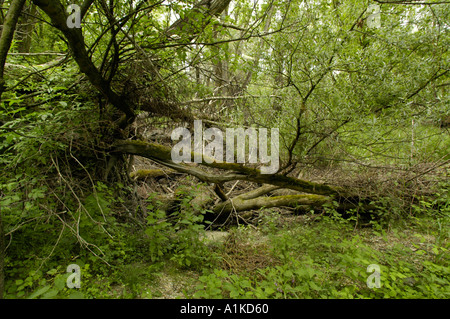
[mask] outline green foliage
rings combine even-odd
[[[8,288],[6,292],[6,298],[16,298],[39,299],[82,299],[86,298],[85,294],[78,289],[68,289],[66,283],[70,273],[64,273],[59,265],[55,268],[53,268],[44,273],[40,270],[36,271],[30,271],[21,279],[15,279],[13,284],[8,285]],[[89,268],[88,263],[80,270],[84,275],[85,279],[89,278],[88,272]]]
[[[185,191],[180,191],[179,194],[182,198],[180,202],[179,211],[170,217],[163,211],[157,208],[161,203],[156,201],[156,205],[149,205],[147,208],[149,211],[147,218],[147,225],[145,232],[148,237],[148,241],[150,256],[153,263],[169,256],[171,261],[175,262],[179,267],[196,268],[201,268],[208,265],[212,258],[209,250],[202,239],[205,229],[202,223],[204,218],[205,210],[194,209],[190,203],[196,193],[195,189],[192,194]]]
[[[150,258],[154,262],[159,260],[167,253],[172,250],[172,244],[169,236],[172,232],[171,231],[171,225],[169,222],[165,221],[166,213],[158,209],[154,210],[150,204],[147,208],[151,210],[147,217],[147,227],[145,232],[149,239],[148,246]]]
[[[95,89],[73,60],[53,56],[50,52],[66,52],[67,44],[43,13],[39,22],[21,21],[21,26],[32,25],[30,54],[9,55],[5,71],[6,90],[0,103],[0,207],[8,246],[6,260],[6,298],[136,298],[165,266],[170,265],[181,271],[194,271],[201,276],[192,296],[203,298],[449,298],[450,186],[444,182],[433,196],[411,196],[404,200],[401,192],[414,193],[412,182],[393,181],[392,190],[371,203],[373,209],[367,217],[359,208],[342,211],[336,201],[324,207],[324,217],[311,216],[314,222],[299,226],[281,227],[280,213],[260,210],[260,226],[269,243],[273,264],[245,273],[220,268],[221,245],[213,251],[204,241],[206,208],[194,206],[194,200],[203,190],[188,186],[179,192],[177,207],[167,212],[161,203],[151,200],[142,212],[120,164],[113,168],[108,181],[104,179],[105,167],[110,163],[105,151],[115,139],[132,137],[114,126],[120,116]],[[137,7],[123,1],[112,1],[110,6],[91,6],[83,20],[83,35],[92,61],[117,95],[134,102],[137,110],[155,106],[156,114],[159,99],[168,99],[168,105],[199,99],[224,96],[234,98],[187,104],[195,115],[212,114],[222,122],[280,128],[281,156],[294,139],[299,138],[293,150],[293,160],[306,166],[336,167],[358,173],[371,166],[403,171],[427,166],[445,169],[441,163],[449,160],[450,138],[446,129],[437,125],[450,115],[448,87],[449,53],[449,7],[441,4],[418,6],[384,3],[382,7],[382,26],[374,29],[365,25],[367,2],[321,1],[263,1],[256,6],[253,0],[233,1],[233,9],[205,25],[205,15],[191,9],[194,1],[174,1]],[[67,289],[65,265],[78,263],[82,270],[82,289]],[[378,264],[381,270],[381,288],[369,289],[366,284],[369,264]],[[166,31],[174,17],[191,19],[168,41]],[[172,113],[152,123],[172,122]],[[365,232],[357,227],[367,223],[371,228]],[[390,180],[390,172],[383,174],[383,180]],[[19,44],[16,40],[11,51],[16,51]]]
[[[423,248],[411,251],[411,243],[402,241],[407,237],[401,235],[401,230],[396,230],[381,237],[370,230],[360,230],[361,234],[355,233],[351,222],[347,221],[336,222],[338,217],[332,215],[306,227],[300,226],[293,226],[273,232],[270,236],[273,255],[279,259],[282,264],[261,269],[249,274],[233,274],[225,270],[216,270],[199,278],[200,282],[195,289],[193,298],[352,298],[449,298],[449,264],[448,233],[445,240],[447,247],[432,244],[425,250],[420,243],[412,245]],[[371,272],[367,272],[367,267],[372,264],[379,265],[381,288],[371,288],[366,285]],[[382,249],[377,248],[374,242],[381,241]]]

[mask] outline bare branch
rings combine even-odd
[[[16,53],[10,52],[9,55],[18,56],[36,56],[49,55],[64,56],[68,55],[66,53],[52,52],[46,52],[28,53]]]
[[[247,96],[221,96],[211,97],[200,99],[196,99],[180,103],[181,105],[185,105],[198,103],[214,101],[235,100],[243,99],[258,98],[268,98],[266,97],[273,98],[280,98],[282,97],[273,95],[267,96],[255,96],[249,95]]]

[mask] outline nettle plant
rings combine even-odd
[[[193,206],[192,199],[202,191],[200,187],[192,191],[182,187],[177,193],[180,199],[175,212],[168,213],[160,208],[164,205],[159,201],[155,201],[150,197],[147,208],[148,212],[145,233],[147,237],[149,248],[149,252],[153,263],[165,259],[169,259],[181,267],[194,268],[201,268],[211,262],[212,254],[203,240],[204,236],[206,222],[204,220],[205,209]]]

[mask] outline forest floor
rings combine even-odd
[[[119,201],[107,211],[115,216],[111,223],[112,238],[90,223],[81,224],[81,233],[100,246],[104,254],[101,260],[90,251],[80,249],[80,245],[69,232],[54,233],[55,241],[48,241],[44,255],[53,259],[36,258],[37,254],[27,255],[24,261],[12,257],[8,259],[6,298],[110,298],[115,299],[236,298],[291,298],[295,299],[310,298],[321,299],[334,298],[417,298],[450,299],[450,192],[446,188],[434,199],[424,200],[401,211],[394,205],[383,205],[369,217],[349,212],[344,216],[332,207],[300,214],[295,209],[281,207],[241,213],[233,215],[233,222],[211,229],[199,213],[192,208],[192,201],[199,194],[197,181],[182,175],[138,180],[132,189],[138,199],[133,199],[146,215],[137,217],[130,214],[133,209],[123,210],[124,204]],[[69,275],[66,266],[77,262],[81,272],[81,288],[77,290],[66,288],[66,281]],[[152,196],[172,196],[182,194],[174,211],[163,210],[154,203]],[[254,185],[242,182],[228,186],[234,195],[251,190]],[[306,177],[319,180],[326,170],[316,170]],[[149,168],[148,163],[137,161],[138,168]],[[103,193],[105,208],[112,200]]]
[[[329,219],[317,220],[311,215],[294,216],[272,212],[270,216],[265,215],[266,220],[258,227],[241,225],[225,231],[207,231],[204,241],[214,254],[216,260],[214,270],[209,271],[186,269],[170,261],[166,261],[159,266],[143,263],[135,263],[129,268],[139,279],[131,286],[123,283],[111,289],[111,298],[221,298],[260,297],[255,293],[262,286],[262,297],[289,298],[405,298],[413,297],[438,298],[450,295],[449,276],[449,265],[448,238],[442,230],[432,228],[430,222],[420,219],[415,222],[377,231],[373,227],[354,228],[349,224]],[[367,281],[371,273],[366,270],[369,264],[380,264],[380,288],[367,288]],[[295,272],[305,266],[314,269],[314,275],[307,277]],[[301,288],[292,284],[295,280],[304,281],[305,285]],[[372,296],[372,291],[377,293]]]

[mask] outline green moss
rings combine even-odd
[[[130,173],[130,177],[132,178],[141,179],[150,178],[154,178],[163,176],[167,175],[167,173],[160,169],[142,169],[134,172]]]
[[[340,193],[344,193],[341,188],[307,181],[287,176],[275,174],[261,174],[261,171],[257,169],[248,167],[238,163],[219,163],[215,162],[211,163],[202,162],[201,165],[214,168],[233,171],[245,174],[242,178],[242,180],[247,180],[258,183],[269,184],[308,193],[311,193],[323,195],[339,195]],[[141,141],[123,141],[118,144],[117,149],[122,152],[160,160],[164,162],[171,161],[171,148],[163,145]],[[195,153],[191,152],[191,158],[194,158]]]
[[[120,141],[116,143],[115,147],[116,151],[141,156],[152,159],[153,158],[165,161],[171,160],[171,149],[168,147],[163,145],[137,140],[131,141]]]

